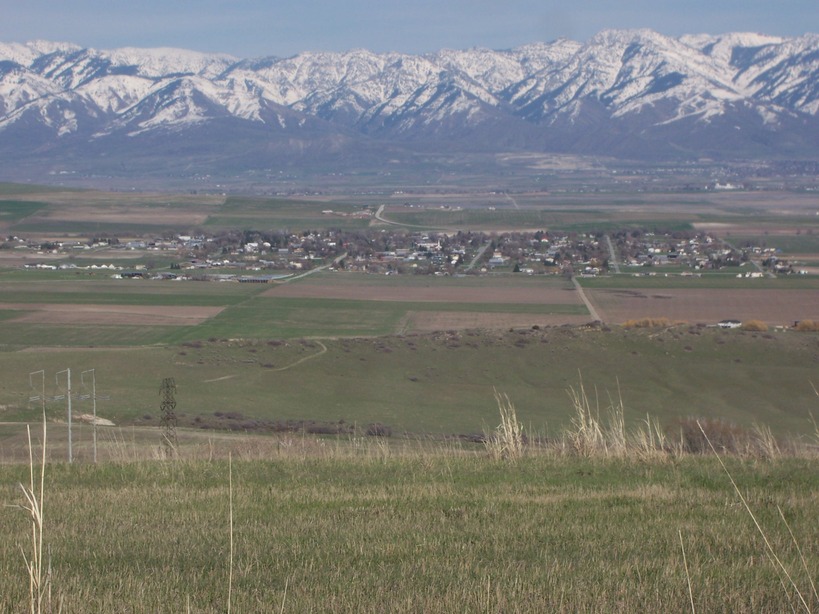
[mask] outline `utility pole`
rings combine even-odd
[[[96,369],[92,369],[81,372],[81,383],[84,387],[84,376],[87,372],[91,374],[92,382],[92,390],[91,394],[93,413],[92,431],[93,441],[93,462],[97,464],[97,424],[96,401],[95,370]]]
[[[73,464],[72,435],[72,419],[71,396],[71,372],[70,368],[55,373],[55,379],[59,386],[59,376],[62,372],[67,374],[67,391],[65,397],[67,401],[67,415],[68,437],[68,462]]]
[[[161,411],[160,424],[163,428],[163,447],[168,455],[175,455],[178,450],[178,442],[176,433],[177,419],[175,412],[176,402],[175,398],[176,386],[174,378],[164,378],[160,388],[160,393],[162,397],[161,404]]]
[[[39,395],[34,395],[29,397],[29,402],[40,400],[42,403],[42,410],[45,415],[45,370],[37,370],[39,371],[29,372],[29,383],[32,390],[36,390],[33,384],[33,376],[40,374],[42,379],[41,384],[41,391]]]

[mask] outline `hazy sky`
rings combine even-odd
[[[808,32],[819,32],[819,0],[401,0],[173,0],[0,0],[0,42],[23,42],[35,39],[71,42],[100,49],[129,46],[146,47],[177,47],[209,52],[222,52],[241,57],[288,56],[302,51],[363,49],[417,53],[449,48],[485,47],[499,49],[564,37],[582,41],[606,28],[649,28],[668,35],[746,31],[794,37]]]

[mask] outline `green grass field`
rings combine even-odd
[[[98,404],[99,414],[119,424],[157,424],[159,404],[158,388],[163,378],[174,377],[178,386],[178,410],[192,427],[195,417],[213,417],[215,412],[237,412],[241,417],[233,426],[244,429],[243,420],[309,420],[365,424],[381,422],[400,432],[455,434],[480,432],[497,419],[493,388],[510,396],[525,424],[540,434],[552,435],[573,419],[568,390],[583,381],[604,414],[611,401],[622,397],[627,422],[634,425],[649,416],[658,419],[672,438],[678,435],[678,421],[692,416],[723,420],[749,430],[756,423],[767,425],[778,434],[795,436],[813,429],[811,418],[817,401],[810,383],[817,382],[819,339],[815,333],[778,333],[774,335],[685,327],[668,330],[591,330],[559,328],[505,332],[467,331],[434,334],[311,340],[214,340],[128,348],[82,347],[1,352],[0,421],[28,419],[34,406],[27,399],[40,391],[39,379],[32,392],[29,373],[46,370],[46,395],[64,394],[65,382],[57,386],[54,373],[70,367],[74,373],[96,368],[98,392],[108,398]],[[55,419],[66,415],[65,401],[49,402],[49,412]],[[90,401],[84,400],[73,411],[91,413]]]
[[[38,273],[27,273],[27,279],[14,279],[7,282],[5,276],[0,277],[0,293],[4,301],[16,303],[139,305],[194,306],[218,306],[236,304],[264,290],[263,286],[251,284],[194,282],[183,283],[163,281],[71,278],[48,279],[50,272],[45,273],[46,279],[41,279]]]
[[[682,218],[676,213],[663,214],[659,212],[641,213],[618,212],[614,209],[602,209],[578,207],[568,211],[556,210],[552,207],[514,209],[508,202],[505,206],[490,210],[483,208],[467,208],[459,210],[421,209],[402,209],[392,206],[383,215],[389,221],[413,227],[486,229],[509,228],[547,229],[557,232],[590,232],[611,231],[624,228],[660,228],[668,230],[690,230],[692,220]]]
[[[274,228],[285,229],[297,232],[307,228],[313,229],[326,228],[363,229],[369,225],[370,218],[349,217],[353,213],[362,211],[363,207],[359,204],[353,204],[335,201],[331,203],[322,201],[254,198],[248,197],[228,197],[218,211],[209,215],[206,226],[218,228],[253,228],[259,230]],[[332,210],[335,214],[324,214],[325,210]]]
[[[576,457],[532,456],[511,465],[491,460],[479,450],[418,448],[393,451],[388,443],[350,441],[339,447],[316,440],[268,440],[268,444],[238,439],[231,444],[220,440],[217,460],[89,465],[48,465],[45,482],[43,536],[49,559],[51,611],[212,612],[234,611],[333,612],[547,612],[660,611],[695,612],[779,612],[803,609],[793,587],[798,587],[810,612],[819,606],[819,599],[810,584],[819,571],[814,535],[819,479],[813,459],[746,462],[728,459],[728,468],[772,550],[790,574],[792,582],[770,561],[762,535],[734,491],[728,476],[712,456],[662,461],[581,459]],[[0,515],[0,609],[9,613],[28,612],[28,581],[21,552],[30,552],[30,526],[25,511],[7,506]],[[26,466],[0,466],[0,500],[10,504],[24,501],[17,482],[29,483]],[[234,449],[234,461],[218,460],[227,446]],[[209,444],[201,442],[201,452],[207,459]]]
[[[399,431],[457,433],[480,432],[494,417],[493,387],[511,396],[528,425],[545,434],[569,421],[567,389],[582,378],[596,389],[603,409],[611,397],[622,393],[631,423],[653,415],[670,430],[681,417],[700,416],[722,419],[749,428],[758,421],[781,433],[799,433],[807,426],[814,403],[810,382],[815,380],[819,346],[815,335],[790,332],[769,335],[688,327],[640,331],[518,327],[496,330],[454,330],[447,333],[417,334],[405,328],[408,313],[423,321],[424,314],[482,312],[537,318],[545,313],[576,317],[586,312],[576,304],[420,302],[284,297],[269,285],[93,279],[41,279],[32,271],[26,279],[16,275],[0,278],[0,290],[10,303],[35,305],[166,306],[173,309],[225,307],[219,314],[193,326],[48,322],[15,321],[25,309],[0,310],[0,368],[4,374],[0,389],[0,420],[26,417],[29,372],[97,369],[101,388],[110,399],[100,405],[101,412],[119,424],[157,420],[157,387],[164,377],[175,377],[180,386],[180,408],[190,419],[234,410],[248,419],[381,422]],[[360,288],[375,297],[379,288],[485,288],[488,296],[503,296],[525,288],[563,292],[566,282],[557,278],[508,276],[447,278],[374,276],[338,276],[319,274],[295,282],[310,287]],[[658,288],[705,283],[722,289],[742,280],[712,276],[700,279],[619,277],[581,280],[587,288]],[[752,280],[767,289],[818,288],[815,279]],[[50,409],[56,417],[65,411],[59,402]]]
[[[47,203],[41,202],[6,200],[0,200],[0,223],[14,223],[48,206]]]

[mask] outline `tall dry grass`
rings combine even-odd
[[[657,318],[651,317],[643,317],[645,318],[630,319],[622,323],[622,327],[626,329],[637,328],[665,328],[687,324],[687,322],[681,321],[673,321],[666,317],[661,317]]]
[[[522,422],[518,420],[516,411],[514,406],[506,394],[500,394],[495,390],[495,399],[498,406],[500,417],[500,422],[495,431],[485,438],[484,444],[491,457],[497,460],[517,461],[523,456],[525,448],[525,442]]]
[[[42,445],[42,455],[39,466],[39,475],[36,475],[33,448],[30,427],[27,427],[29,458],[29,485],[19,484],[24,496],[25,501],[20,507],[27,512],[30,520],[30,534],[29,553],[23,552],[23,557],[29,580],[29,604],[31,614],[41,614],[45,605],[50,604],[51,577],[44,558],[44,519],[46,450],[47,444],[47,427],[44,413],[43,418]]]
[[[609,396],[607,408],[601,411],[599,396],[596,386],[593,403],[586,390],[582,377],[579,376],[578,386],[570,386],[567,392],[572,403],[573,415],[570,427],[563,432],[564,447],[575,454],[586,457],[600,455],[610,457],[620,457],[629,453],[630,443],[625,424],[625,410],[618,383],[618,396],[616,401]]]

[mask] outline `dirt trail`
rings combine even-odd
[[[315,340],[315,341],[321,348],[317,353],[309,355],[300,359],[295,362],[283,367],[272,369],[272,371],[283,371],[297,366],[307,361],[318,357],[322,355],[328,351],[327,348],[321,341]]]
[[[590,301],[586,295],[582,287],[575,277],[572,277],[572,281],[579,294],[580,297],[583,302],[588,310],[591,316],[593,321],[598,321],[604,323],[603,319],[599,315],[595,308]]]

